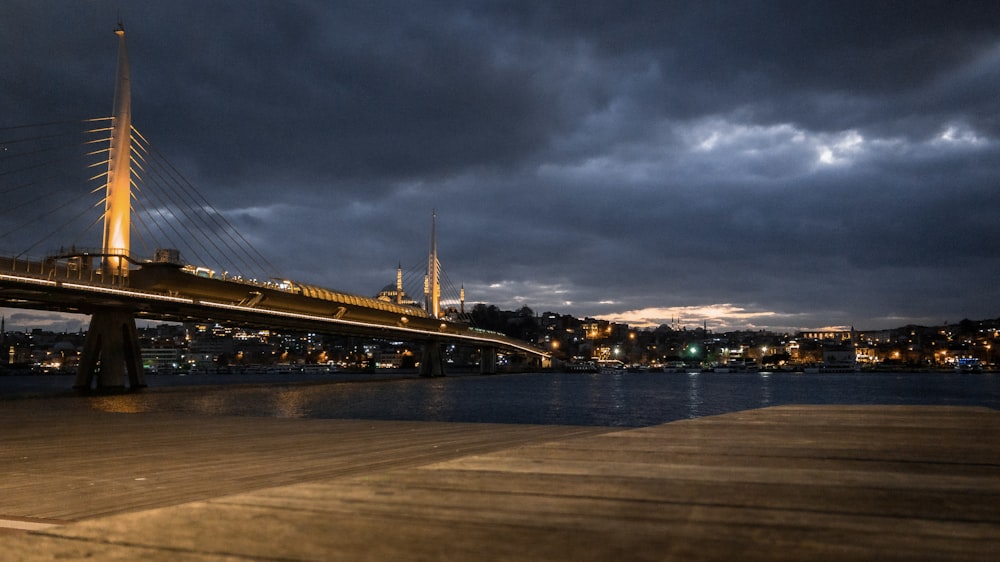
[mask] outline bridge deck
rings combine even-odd
[[[636,429],[324,420],[293,420],[93,412],[68,399],[6,401],[1,406],[0,517],[8,528],[34,529],[0,533],[0,545],[9,559],[58,558],[197,560],[233,559],[328,560],[440,559],[475,560],[676,560],[763,559],[996,560],[1000,553],[1000,412],[981,408],[925,407],[777,407]]]

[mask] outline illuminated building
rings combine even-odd
[[[397,268],[396,284],[388,284],[377,294],[375,298],[380,301],[389,302],[401,305],[418,306],[417,302],[407,295],[403,288],[402,277],[402,269],[400,264]]]

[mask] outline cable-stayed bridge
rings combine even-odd
[[[75,386],[83,390],[145,387],[135,320],[196,321],[409,341],[422,344],[421,375],[444,375],[442,345],[456,344],[480,347],[481,372],[496,372],[497,352],[524,355],[536,365],[549,361],[547,353],[525,342],[470,326],[442,294],[442,276],[433,226],[427,268],[422,280],[424,301],[421,305],[406,296],[420,291],[406,291],[401,267],[394,287],[373,298],[286,280],[132,125],[128,59],[123,27],[118,26],[119,50],[114,109],[112,117],[0,128],[0,193],[7,201],[0,219],[0,261],[0,306],[89,314],[91,318]],[[464,294],[457,299],[464,310]]]

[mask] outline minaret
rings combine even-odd
[[[119,39],[119,50],[109,162],[106,189],[103,243],[103,251],[107,254],[128,255],[130,247],[130,215],[131,193],[130,163],[131,119],[130,84],[128,58],[123,26],[120,21],[115,32]],[[103,270],[107,276],[127,276],[128,266],[121,257],[105,257]]]
[[[403,300],[403,278],[401,264],[398,264],[397,270],[396,283],[396,304],[402,304]]]
[[[436,234],[436,210],[432,214],[431,248],[428,262],[427,283],[426,291],[429,297],[428,304],[428,312],[432,318],[440,318],[440,266],[437,255]]]

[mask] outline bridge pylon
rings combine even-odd
[[[441,377],[445,376],[444,361],[444,356],[441,342],[436,340],[431,340],[423,343],[421,351],[421,358],[419,368],[419,375],[422,377]]]
[[[115,31],[118,41],[118,57],[105,200],[102,275],[106,282],[124,281],[129,272],[131,212],[131,103],[129,65],[123,25],[120,21]],[[94,310],[88,330],[74,387],[80,390],[135,390],[146,386],[142,370],[139,342],[133,311],[119,308],[99,308]],[[126,386],[126,372],[129,380]]]
[[[131,106],[130,83],[128,57],[123,26],[120,22],[115,32],[119,42],[119,53],[117,71],[105,200],[103,246],[105,255],[103,269],[105,276],[126,276],[128,272],[128,264],[123,256],[128,256],[130,251],[131,175]]]
[[[496,374],[498,367],[497,347],[483,346],[480,351],[480,374]]]
[[[93,312],[81,356],[74,388],[86,392],[94,391],[105,392],[137,390],[146,386],[142,366],[139,339],[132,310],[113,308],[101,308]]]
[[[437,319],[443,316],[440,303],[441,299],[441,265],[438,257],[436,235],[436,210],[432,214],[432,223],[430,249],[428,260],[428,264],[424,290],[425,296],[425,308],[428,314],[433,318]]]

